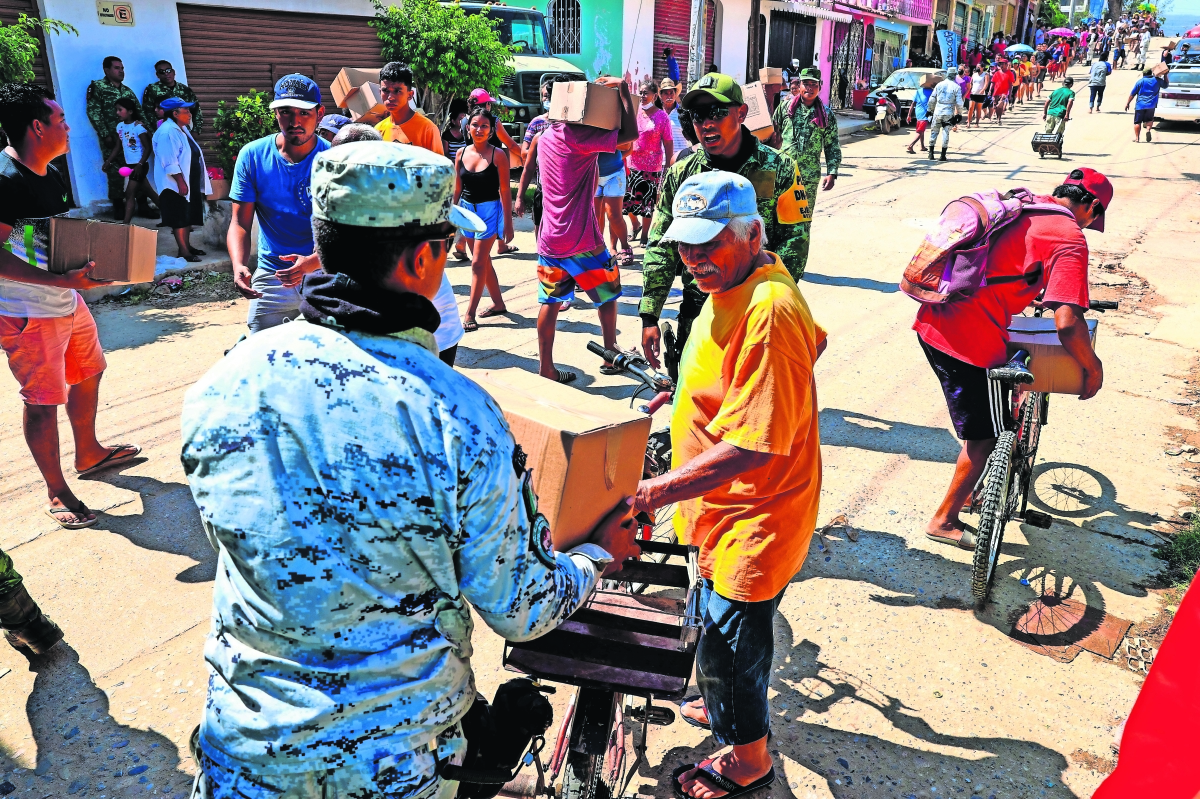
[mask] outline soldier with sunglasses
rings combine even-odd
[[[203,127],[203,117],[197,96],[188,86],[176,80],[175,70],[169,61],[161,60],[155,64],[155,72],[158,80],[146,86],[143,92],[142,101],[143,118],[151,125],[157,119],[156,108],[161,101],[170,97],[177,97],[192,104],[192,124],[191,128],[193,135],[198,135]]]
[[[793,278],[800,279],[807,256],[811,216],[808,198],[794,159],[760,142],[743,124],[748,112],[740,85],[729,75],[709,72],[693,85],[680,104],[691,114],[699,145],[689,157],[679,159],[664,174],[643,264],[643,295],[639,310],[643,326],[642,336],[643,352],[652,365],[659,369],[661,337],[657,322],[676,276],[683,277],[683,296],[678,318],[680,351],[706,298],[683,267],[677,248],[662,238],[672,222],[675,196],[679,186],[690,177],[708,171],[730,171],[746,177],[755,188],[760,216],[764,219],[765,246],[777,254]]]

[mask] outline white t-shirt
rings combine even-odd
[[[971,95],[983,95],[988,76],[985,72],[980,74],[973,74],[971,78]]]
[[[116,131],[122,145],[126,165],[132,166],[141,162],[143,155],[143,145],[139,135],[148,132],[141,122],[122,122],[117,124]]]
[[[437,295],[433,299],[433,303],[441,317],[441,323],[434,334],[439,353],[455,345],[463,338],[465,333],[459,313],[455,293],[447,275],[443,271],[443,278]]]
[[[672,133],[673,143],[673,152],[678,153],[692,145],[683,137],[682,129],[678,114],[679,107],[677,104],[668,115]]]

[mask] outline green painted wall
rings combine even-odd
[[[581,50],[580,54],[560,54],[561,58],[571,63],[586,73],[590,80],[602,74],[620,76],[622,72],[622,60],[621,56],[624,0],[579,0],[581,9],[581,29],[582,35]],[[546,6],[539,3],[539,8],[544,11]]]

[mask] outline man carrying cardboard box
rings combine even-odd
[[[747,177],[754,185],[768,240],[794,280],[800,277],[807,257],[810,215],[807,195],[796,164],[791,157],[762,143],[743,124],[749,111],[743,100],[741,86],[730,76],[712,72],[696,82],[681,103],[690,113],[701,145],[688,157],[675,161],[664,177],[643,264],[643,296],[639,309],[643,327],[642,344],[647,359],[658,369],[661,337],[657,322],[676,276],[682,276],[684,295],[678,318],[678,341],[681,349],[693,322],[707,298],[695,285],[676,248],[662,238],[673,218],[674,201],[678,188],[687,178],[712,170],[731,172]]]
[[[677,797],[740,796],[771,784],[775,775],[767,743],[770,724],[767,693],[773,658],[772,618],[785,588],[803,564],[815,526],[821,485],[821,461],[814,365],[827,341],[778,255],[763,249],[768,244],[754,185],[745,176],[713,170],[685,179],[675,193],[672,220],[661,239],[674,243],[696,284],[710,298],[694,324],[686,361],[682,362],[671,423],[672,471],[639,484],[634,507],[645,512],[678,502],[674,525],[680,541],[700,547],[699,566],[705,581],[698,611],[704,619],[695,668],[701,696],[685,701],[680,710],[691,724],[710,728],[717,741],[732,748],[721,755],[675,768],[672,788]]]
[[[265,795],[309,797],[333,790],[341,796],[419,795],[428,799],[452,799],[459,785],[438,775],[442,763],[461,764],[466,745],[460,722],[476,697],[471,665],[472,611],[510,641],[534,638],[559,625],[585,601],[600,577],[636,554],[629,502],[623,502],[594,528],[590,542],[555,553],[520,453],[499,407],[480,387],[439,360],[434,335],[440,319],[433,304],[455,228],[483,231],[482,220],[450,202],[456,176],[449,160],[412,146],[363,140],[334,148],[317,159],[312,186],[316,248],[326,272],[304,280],[303,319],[247,338],[188,392],[182,413],[183,467],[220,562],[214,592],[214,625],[205,653],[212,675],[200,737],[199,765],[210,799]]]
[[[1143,126],[1145,127],[1146,141],[1151,142],[1155,114],[1161,90],[1169,86],[1168,72],[1159,69],[1162,65],[1146,68],[1141,79],[1136,82],[1132,88],[1124,110],[1128,112],[1130,104],[1136,100],[1134,119],[1134,142],[1140,141],[1140,134]]]
[[[129,462],[141,452],[135,445],[104,446],[97,440],[95,428],[99,385],[106,363],[92,316],[76,289],[94,288],[104,284],[89,277],[95,262],[59,275],[48,272],[50,218],[69,210],[67,184],[50,161],[69,151],[68,128],[62,108],[48,91],[32,84],[0,83],[0,123],[10,142],[0,154],[0,241],[6,242],[0,250],[0,341],[25,403],[23,428],[26,440],[47,487],[50,502],[45,511],[67,530],[94,526],[98,518],[73,494],[61,470],[57,407],[64,404],[76,440],[75,467],[80,475]]]
[[[324,111],[320,90],[316,83],[302,74],[290,74],[277,81],[271,106],[281,133],[268,135],[243,147],[238,156],[230,191],[234,214],[226,237],[236,286],[250,301],[247,324],[252,334],[298,317],[300,298],[298,287],[304,276],[321,268],[313,249],[311,225],[312,202],[310,188],[313,164],[318,154],[329,148],[329,143],[317,134],[317,128]],[[257,214],[259,225],[256,265],[248,265],[252,224]]]
[[[1008,328],[1013,316],[1025,310],[1043,290],[1042,305],[1053,310],[1059,341],[1084,371],[1084,389],[1079,399],[1091,399],[1103,385],[1103,367],[1092,346],[1084,313],[1089,308],[1088,267],[1089,250],[1082,228],[1104,231],[1104,217],[1113,197],[1113,186],[1103,174],[1088,168],[1073,170],[1051,196],[1037,196],[1036,202],[1057,204],[1070,213],[1057,213],[1051,210],[1027,211],[990,238],[985,276],[990,280],[1009,276],[1009,281],[990,284],[967,297],[942,304],[922,304],[913,326],[925,355],[941,384],[955,433],[964,443],[947,493],[925,530],[929,539],[969,549],[975,548],[975,536],[958,517],[984,468],[998,436],[1004,431],[1004,417],[1009,411],[1006,388],[988,378],[987,371],[1008,361]],[[1028,276],[1028,280],[1012,280],[1011,276]]]

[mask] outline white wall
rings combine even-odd
[[[722,24],[720,32],[715,41],[717,54],[716,61],[724,73],[729,75],[739,82],[746,82],[746,64],[749,44],[748,29],[750,9],[749,0],[722,0],[719,18]]]
[[[624,78],[634,87],[644,77],[653,77],[653,46],[655,5],[653,0],[624,0],[623,11],[623,28],[621,61]]]
[[[169,60],[177,70],[177,79],[187,84],[175,2],[168,0],[132,0],[135,25],[131,27],[104,26],[99,23],[95,0],[38,0],[42,17],[68,22],[79,30],[79,36],[55,35],[47,37],[48,55],[57,98],[64,108],[71,129],[69,161],[75,199],[82,206],[107,201],[107,181],[99,167],[102,160],[98,139],[86,116],[86,92],[89,81],[103,77],[102,59],[110,54],[121,57],[126,70],[126,84],[140,99],[143,88],[155,80],[153,63],[161,59]],[[244,0],[240,2],[222,2],[218,0],[189,0],[189,4],[303,12],[372,15],[373,11],[368,0],[338,0],[336,7],[326,0]],[[216,109],[205,109],[210,118]]]

